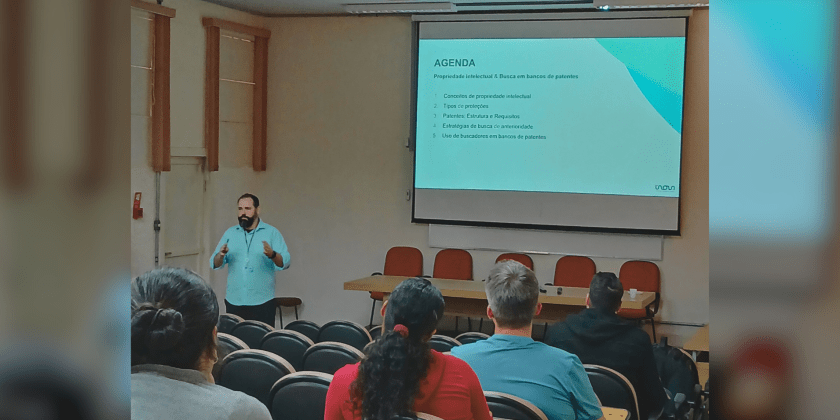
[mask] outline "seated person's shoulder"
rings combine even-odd
[[[232,406],[235,408],[232,411],[232,418],[236,419],[255,420],[268,420],[272,418],[266,406],[254,397],[245,394],[241,392],[230,391],[238,395]]]
[[[452,348],[452,354],[445,354],[437,352],[433,353],[438,360],[445,363],[447,369],[461,370],[466,369],[471,369],[470,365],[465,361],[460,358],[455,356],[455,350],[461,347],[471,346],[472,344],[468,345],[460,346]],[[468,353],[469,349],[465,351],[461,348],[461,353]]]

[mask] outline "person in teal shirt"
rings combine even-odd
[[[452,348],[451,354],[467,362],[478,376],[483,390],[510,394],[529,401],[545,413],[549,420],[592,420],[603,419],[601,407],[578,356],[531,339],[533,317],[542,309],[538,300],[540,287],[532,270],[515,261],[507,260],[495,264],[485,285],[488,302],[487,315],[495,323],[495,334],[488,339]]]
[[[228,264],[228,275],[225,302],[226,312],[240,316],[245,319],[258,320],[274,326],[275,308],[273,300],[275,296],[275,272],[288,268],[290,263],[290,255],[284,239],[278,230],[261,220],[259,216],[259,200],[255,195],[245,193],[238,200],[238,225],[230,228],[223,235],[210,260],[211,267],[216,271]]]

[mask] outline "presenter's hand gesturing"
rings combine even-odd
[[[221,248],[219,252],[219,253],[221,256],[225,256],[229,251],[229,249],[227,243],[225,243]]]
[[[269,259],[273,258],[276,254],[271,247],[266,241],[262,241],[264,248],[264,253]]]

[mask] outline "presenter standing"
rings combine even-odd
[[[226,312],[237,315],[245,319],[258,320],[274,326],[275,308],[273,300],[275,296],[275,272],[289,268],[290,255],[283,237],[277,229],[260,220],[259,215],[259,198],[246,192],[238,200],[238,225],[230,228],[223,235],[210,261],[211,266],[215,271],[228,264],[228,275],[225,300]]]

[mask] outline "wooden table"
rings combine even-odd
[[[476,317],[486,317],[487,301],[483,281],[477,281],[451,280],[430,278],[428,280],[440,290],[446,303],[445,313],[453,315]],[[546,295],[541,293],[539,299],[543,306],[541,313],[534,318],[539,321],[555,321],[565,319],[566,315],[577,312],[585,305],[585,298],[589,290],[588,288],[563,287],[561,295],[557,296]],[[408,278],[401,276],[371,276],[343,283],[345,290],[351,290],[381,292],[385,293],[387,297],[399,283]],[[622,302],[622,308],[641,309],[652,303],[655,299],[655,292],[638,292],[635,299],[630,299],[629,292],[625,292]]]
[[[602,407],[602,412],[604,416],[605,420],[625,420],[629,418],[630,414],[628,410],[618,408],[606,407]]]

